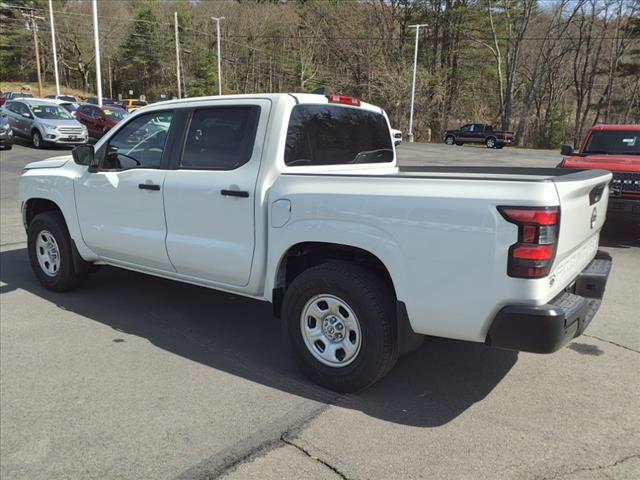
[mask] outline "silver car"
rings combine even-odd
[[[54,102],[38,99],[20,99],[5,103],[4,108],[14,135],[30,139],[36,148],[43,148],[50,144],[65,145],[75,145],[87,143],[88,133],[86,127],[78,122],[67,110]]]
[[[8,150],[12,149],[13,143],[13,133],[8,121],[7,115],[5,111],[0,109],[0,148]]]

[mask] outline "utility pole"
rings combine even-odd
[[[411,102],[410,111],[409,126],[408,139],[411,144],[414,140],[413,129],[414,101],[415,99],[416,76],[418,53],[419,37],[419,31],[420,27],[426,27],[426,24],[410,25],[409,28],[416,28],[415,48],[414,55],[413,78],[412,83]]]
[[[34,10],[29,10],[29,14],[21,14],[28,19],[27,28],[33,31],[34,44],[35,52],[36,71],[38,86],[38,97],[42,97],[42,86],[41,71],[39,49],[38,28],[36,23],[36,19],[44,20],[44,17],[35,16]]]
[[[180,54],[179,39],[178,16],[177,12],[174,12],[175,34],[176,61],[176,75],[178,91],[178,98],[182,98],[181,86],[180,75]]]
[[[50,24],[51,29],[52,45],[54,65],[54,69],[56,88],[56,95],[59,96],[60,94],[60,87],[58,67],[56,42],[54,21],[53,12],[52,0],[49,0],[49,4]]]
[[[93,25],[94,35],[95,62],[96,64],[96,85],[98,100],[98,105],[102,107],[102,89],[101,78],[100,59],[99,40],[98,25],[97,4],[97,0],[92,0]]]
[[[112,84],[112,75],[111,60],[110,56],[107,57],[108,63],[108,73],[109,93],[109,97],[113,99]]]
[[[226,17],[212,17],[210,18],[216,22],[217,30],[217,52],[218,74],[218,94],[222,96],[222,90],[221,69],[221,61],[220,26],[220,21]]]

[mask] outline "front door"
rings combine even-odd
[[[152,112],[133,119],[125,125],[95,153],[100,160],[99,171],[92,173],[87,171],[76,183],[76,198],[79,221],[83,240],[96,254],[112,262],[167,271],[174,271],[168,257],[165,245],[166,227],[163,200],[163,192],[166,176],[168,159],[164,152],[169,150],[166,145],[174,114],[170,112]]]
[[[173,169],[168,171],[164,187],[165,210],[168,231],[166,244],[169,256],[178,273],[220,284],[243,287],[249,282],[255,242],[255,193],[267,120],[271,102],[263,99],[244,100],[224,100],[193,110],[181,155]]]

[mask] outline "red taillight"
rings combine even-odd
[[[361,101],[359,99],[351,97],[339,95],[328,95],[327,97],[329,103],[344,104],[344,105],[359,106],[361,105]]]
[[[516,224],[525,223],[530,223],[540,225],[553,225],[557,224],[557,217],[558,213],[556,208],[552,210],[542,209],[516,208],[511,207],[500,207],[500,210],[503,215],[509,221]]]
[[[512,245],[509,250],[508,272],[509,276],[521,278],[540,278],[545,276],[549,273],[555,254],[558,239],[559,213],[558,207],[498,207],[499,212],[509,222],[518,225],[518,242]]]
[[[550,260],[553,256],[555,248],[555,245],[535,245],[531,246],[518,246],[512,250],[512,256],[514,258],[528,260]]]

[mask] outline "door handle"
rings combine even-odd
[[[146,190],[159,191],[160,189],[160,185],[152,184],[139,184],[138,187],[140,189]]]
[[[235,190],[222,189],[224,190],[221,190],[221,195],[226,196],[231,196],[243,198],[248,198],[249,196],[249,192],[247,191]]]

